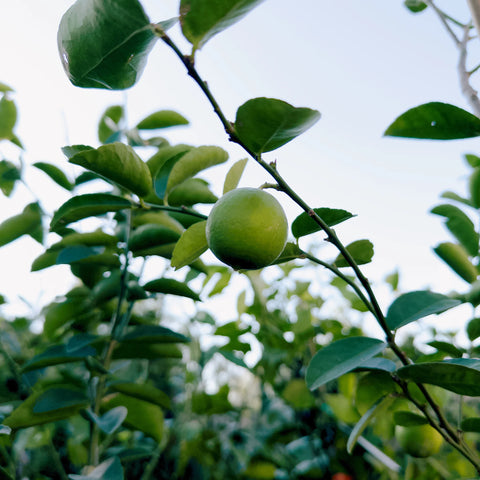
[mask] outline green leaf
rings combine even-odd
[[[21,180],[21,174],[18,168],[11,162],[7,160],[0,160],[0,189],[2,190],[3,194],[9,197],[13,190],[15,186],[16,181]]]
[[[200,301],[200,298],[198,294],[190,289],[186,284],[173,279],[165,278],[158,278],[158,279],[147,282],[143,287],[146,291],[158,293],[169,294],[181,296],[185,297],[190,298],[196,301]]]
[[[396,425],[408,427],[411,426],[423,425],[428,424],[428,420],[424,416],[413,413],[409,411],[395,411],[394,414],[394,421]]]
[[[312,390],[356,368],[365,361],[379,353],[387,347],[385,343],[377,339],[366,337],[351,337],[336,341],[324,347],[315,354],[307,368],[306,379],[308,387]]]
[[[128,411],[124,424],[135,430],[140,431],[151,437],[158,442],[162,440],[164,420],[162,410],[159,406],[143,400],[119,393],[115,393],[107,397],[102,407],[107,410],[120,406],[126,407]]]
[[[174,206],[192,206],[198,204],[214,204],[219,198],[211,192],[208,182],[199,178],[190,178],[181,183],[170,192],[168,198],[169,205]]]
[[[130,396],[134,398],[138,398],[147,402],[157,405],[166,409],[171,409],[171,401],[167,394],[151,385],[147,384],[127,383],[115,383],[109,386],[111,390]]]
[[[461,203],[465,205],[471,206],[471,201],[453,192],[449,191],[446,191],[441,194],[441,198],[444,198],[452,200]]]
[[[480,337],[480,318],[476,317],[469,321],[466,328],[468,337],[470,341],[473,341],[479,337]]]
[[[473,168],[480,167],[480,157],[476,155],[472,154],[465,154],[464,157],[468,164]]]
[[[445,296],[441,294],[428,291],[416,291],[409,292],[398,297],[390,306],[387,311],[386,320],[387,325],[392,331],[429,315],[435,314],[439,314],[445,311],[461,304],[461,301]]]
[[[478,272],[475,266],[472,264],[464,247],[460,245],[449,242],[439,243],[433,250],[455,273],[456,273],[463,279],[469,283],[474,283],[478,276]]]
[[[98,149],[86,150],[69,157],[69,162],[83,167],[98,174],[111,181],[142,197],[147,195],[152,191],[153,183],[149,168],[146,164],[135,152],[132,147],[118,142],[100,146]]]
[[[215,165],[221,164],[227,161],[228,157],[228,153],[220,147],[212,146],[201,146],[190,150],[181,156],[181,157],[173,166],[168,177],[165,194],[166,195],[174,188],[186,180],[192,177],[199,172]]]
[[[470,219],[464,212],[457,207],[449,204],[435,206],[431,211],[433,213],[447,218],[446,225],[449,230],[466,250],[469,255],[473,257],[478,255],[479,249],[479,236],[472,221]]]
[[[208,248],[206,237],[206,221],[201,221],[190,226],[182,235],[175,246],[172,255],[171,264],[173,268],[178,269],[190,264],[201,256]]]
[[[257,155],[274,150],[289,142],[307,130],[320,119],[320,115],[318,111],[307,108],[297,108],[283,101],[275,99],[261,97],[249,100],[237,109],[235,124],[235,132],[243,144],[250,150]]]
[[[398,376],[403,379],[419,383],[424,383],[438,386],[447,390],[461,395],[472,396],[480,396],[480,371],[476,368],[471,367],[476,365],[470,361],[472,359],[455,359],[455,364],[453,361],[435,362],[429,362],[411,365],[400,368],[397,372]]]
[[[128,412],[125,406],[120,406],[112,409],[108,411],[103,415],[99,417],[95,413],[90,410],[86,410],[85,412],[89,419],[93,421],[102,431],[108,435],[113,433],[121,426],[123,422],[126,418]]]
[[[466,432],[474,432],[479,433],[480,431],[480,418],[476,417],[472,418],[467,418],[462,420],[460,429]]]
[[[249,158],[244,158],[234,163],[227,173],[224,183],[223,190],[223,195],[230,191],[238,187],[238,185],[245,168]]]
[[[200,48],[210,39],[215,35],[238,21],[264,0],[217,0],[213,2],[210,0],[181,0],[180,7],[180,19],[182,31],[184,35],[193,46],[195,50]]]
[[[383,398],[371,407],[361,418],[356,424],[352,430],[348,438],[347,445],[347,453],[352,454],[354,448],[359,438],[365,429],[375,416],[383,414],[386,409],[390,407],[394,400],[395,400],[393,396],[388,396]]]
[[[422,11],[428,7],[428,5],[424,2],[420,0],[404,0],[404,5],[413,13],[417,13]]]
[[[34,408],[38,400],[45,392],[45,390],[40,390],[33,393],[25,400],[8,416],[3,420],[3,424],[15,430],[57,421],[68,418],[76,414],[83,407],[79,404],[72,406],[49,411],[41,413],[35,413]]]
[[[132,252],[137,253],[156,246],[175,244],[180,239],[180,233],[164,225],[147,223],[136,228],[129,239],[129,247]]]
[[[323,230],[307,212],[303,212],[292,222],[291,231],[295,238],[298,238]],[[341,209],[321,208],[317,208],[313,211],[330,227],[339,224],[355,216],[349,212]]]
[[[80,475],[72,474],[68,475],[70,480],[124,480],[124,475],[123,468],[120,461],[118,457],[111,457],[103,462],[94,469],[90,471],[88,475]]]
[[[449,140],[475,137],[480,135],[480,119],[474,115],[458,107],[448,104],[437,102],[431,102],[411,109],[400,116],[389,126],[383,135],[390,136],[424,139]]]
[[[146,63],[148,54],[156,41],[150,22],[141,5],[137,0],[77,0],[62,17],[57,35],[58,47],[63,66],[70,81],[77,86],[87,88],[126,89],[138,81]]]
[[[372,259],[374,254],[374,249],[373,244],[368,240],[364,239],[362,240],[358,240],[351,243],[346,247],[347,250],[353,258],[357,265],[361,265],[369,263]],[[334,262],[335,266],[339,268],[344,267],[348,267],[350,266],[342,254],[339,254]]]
[[[276,265],[300,258],[305,258],[304,253],[298,246],[297,244],[291,242],[287,242],[286,246],[280,255],[271,265]]]
[[[36,414],[44,413],[65,408],[77,407],[78,408],[84,407],[89,404],[89,400],[85,393],[81,391],[63,387],[54,387],[56,388],[51,388],[43,392],[37,399],[33,408],[33,412]]]
[[[163,110],[152,113],[148,116],[142,120],[137,124],[136,128],[140,130],[149,130],[166,128],[174,126],[182,125],[186,125],[189,123],[187,119],[180,114],[174,111],[170,110]]]
[[[123,335],[120,341],[124,341],[148,343],[186,343],[190,341],[189,338],[168,328],[156,325],[141,325],[139,326],[135,326],[129,329],[128,332]]]
[[[98,139],[102,144],[106,143],[110,143],[112,138],[120,131],[120,123],[124,116],[124,110],[122,106],[117,105],[108,107],[101,117],[99,122],[98,129]]]
[[[82,360],[88,356],[96,355],[97,351],[89,345],[74,351],[69,351],[65,345],[55,345],[50,347],[49,347],[43,352],[35,356],[23,365],[22,372],[26,372],[50,366],[74,362]]]
[[[5,94],[0,101],[0,140],[4,139],[11,140],[14,136],[13,130],[15,126],[17,118],[17,109],[14,101],[8,98]]]
[[[469,180],[469,189],[470,193],[471,205],[475,208],[480,208],[480,167],[476,167],[471,174]]]
[[[442,341],[431,341],[426,344],[436,349],[440,352],[442,352],[452,357],[456,358],[460,358],[466,353],[465,349],[461,349],[455,346],[450,343]]]
[[[159,344],[154,344],[139,342],[126,341],[119,344],[115,350],[113,356],[114,359],[143,359],[156,360],[168,358],[177,359],[182,359],[182,353],[178,346],[172,343],[168,344],[163,343]]]
[[[15,240],[24,235],[30,235],[38,228],[42,226],[42,222],[41,209],[37,203],[31,203],[26,206],[20,214],[11,217],[0,223],[0,247],[5,245]]]
[[[69,191],[73,190],[73,185],[63,171],[59,168],[49,163],[43,162],[37,162],[32,165],[47,174],[53,181],[63,188]]]
[[[132,203],[128,200],[121,197],[108,194],[98,193],[75,196],[68,200],[54,213],[50,226],[50,230],[54,232],[60,230],[69,224],[85,218],[101,215],[111,212],[121,211],[120,210],[132,208]]]

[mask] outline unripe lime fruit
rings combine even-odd
[[[396,437],[399,444],[404,451],[413,457],[422,458],[428,457],[435,454],[440,450],[443,440],[441,434],[428,424],[423,425],[405,426],[396,426]]]
[[[254,188],[239,188],[230,191],[220,198],[214,206],[208,218],[206,226],[206,234],[208,246],[218,259],[236,269],[257,269],[269,265],[280,256],[285,246],[288,232],[288,223],[284,212],[279,202],[270,194],[262,190]]]

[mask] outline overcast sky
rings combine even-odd
[[[478,141],[430,142],[385,138],[381,134],[395,118],[409,108],[430,101],[441,101],[468,108],[460,92],[456,71],[457,54],[453,44],[431,10],[413,16],[399,0],[338,1],[304,0],[267,0],[238,24],[214,38],[197,55],[197,65],[230,119],[234,119],[236,108],[249,98],[260,96],[279,98],[295,105],[318,109],[323,117],[310,131],[279,150],[267,155],[267,159],[276,159],[280,172],[313,207],[344,208],[359,216],[336,229],[345,242],[368,237],[375,245],[374,262],[363,270],[376,282],[399,267],[404,291],[429,287],[442,292],[466,287],[433,255],[432,246],[450,239],[440,219],[427,213],[445,189],[464,192],[466,169],[461,154],[479,152]],[[140,82],[126,93],[79,89],[70,85],[62,70],[56,47],[56,30],[62,14],[73,2],[65,0],[25,0],[4,3],[0,19],[1,81],[13,87],[20,114],[17,130],[26,147],[25,162],[49,161],[74,174],[59,150],[64,144],[82,143],[97,146],[96,130],[98,119],[107,106],[126,102],[131,125],[155,110],[167,108],[178,110],[190,120],[192,126],[167,133],[173,142],[220,145],[229,151],[233,162],[245,155],[236,147],[228,143],[221,127],[208,104],[172,53],[158,41]],[[27,237],[0,249],[0,292],[12,297],[21,294],[31,299],[39,292],[59,292],[58,273],[68,271],[61,266],[35,275],[28,274],[30,262],[42,249]],[[29,171],[28,176],[45,207],[51,211],[68,197],[40,172]],[[142,3],[153,22],[176,16],[177,0],[146,0]],[[32,197],[21,187],[11,199],[0,197],[0,215],[2,219],[19,212]],[[241,185],[258,186],[270,179],[251,161]],[[206,174],[219,196],[228,164]],[[451,12],[464,21],[469,17],[464,2],[442,2]],[[291,221],[300,211],[280,196]],[[0,144],[0,153],[14,161],[16,152]],[[173,34],[186,47],[177,29]],[[475,65],[476,47],[470,64]],[[28,292],[22,292],[28,278]]]

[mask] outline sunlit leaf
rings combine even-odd
[[[21,179],[21,174],[18,168],[11,162],[7,160],[0,160],[0,188],[4,195],[9,196],[12,192],[14,188],[17,181]]]
[[[473,283],[477,278],[479,273],[477,269],[470,260],[464,246],[450,242],[443,242],[436,246],[433,250],[452,270],[468,283]]]
[[[198,178],[189,178],[177,186],[169,193],[168,200],[169,205],[174,206],[192,206],[198,204],[214,204],[219,198],[211,192],[208,181]]]
[[[322,230],[322,228],[307,212],[303,212],[292,222],[291,229],[292,233],[296,239],[297,238]],[[315,208],[314,211],[329,227],[339,224],[355,216],[349,212],[341,209],[321,208]]]
[[[238,187],[238,185],[247,163],[248,158],[244,158],[234,163],[227,173],[224,183],[223,190],[223,194],[224,194]]]
[[[5,94],[0,100],[0,139],[12,139],[14,135],[13,130],[15,126],[17,118],[17,109],[14,101],[8,98]]]
[[[180,19],[182,31],[184,35],[192,44],[195,49],[199,49],[211,38],[215,35],[238,21],[264,0],[217,0],[214,2],[207,0],[181,0],[180,7]]]
[[[170,110],[162,110],[151,114],[142,120],[137,124],[136,128],[140,130],[147,130],[158,129],[181,125],[185,125],[189,123],[187,119],[180,114],[174,111]]]
[[[101,146],[97,149],[91,149],[79,152],[75,155],[69,157],[69,162],[83,167],[131,191],[141,197],[145,196],[152,191],[153,183],[149,168],[146,164],[135,152],[132,147],[119,142],[116,142]]]
[[[15,240],[24,235],[29,235],[42,225],[42,220],[41,209],[37,203],[31,203],[26,206],[21,213],[6,219],[0,225],[0,246],[3,246]]]
[[[424,139],[447,140],[460,139],[480,136],[480,119],[476,116],[458,107],[448,104],[437,102],[431,102],[411,109],[400,116],[389,126],[383,135],[390,136]]]
[[[50,226],[51,231],[57,231],[69,224],[88,217],[95,216],[131,208],[133,204],[128,200],[121,197],[108,194],[98,193],[75,196],[65,202],[55,213],[51,221]]]
[[[306,379],[308,387],[312,390],[356,368],[365,361],[379,353],[386,347],[385,343],[377,339],[366,337],[351,337],[336,341],[324,347],[315,354],[307,368]]]
[[[428,291],[416,291],[409,292],[398,297],[390,306],[387,311],[386,320],[387,325],[392,331],[417,320],[433,314],[439,314],[460,304],[460,301],[440,294]]]
[[[368,240],[363,239],[350,243],[346,248],[350,254],[357,265],[361,265],[369,263],[372,259],[374,254],[374,248],[372,243]],[[344,267],[349,267],[350,265],[347,261],[342,254],[339,254],[334,262],[335,266],[339,268]]]
[[[320,112],[307,108],[298,108],[280,100],[262,97],[249,100],[237,109],[235,124],[235,132],[244,145],[256,155],[277,149],[303,133],[319,120]]]
[[[190,226],[182,235],[178,241],[173,252],[171,263],[172,267],[178,269],[190,264],[197,259],[208,249],[208,246],[206,238],[206,221],[201,221]]]
[[[67,76],[74,85],[87,88],[126,89],[133,85],[139,78],[146,63],[147,57],[157,38],[153,33],[150,22],[141,5],[137,0],[77,0],[62,17],[57,36],[59,53]]]

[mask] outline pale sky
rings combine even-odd
[[[428,213],[444,190],[464,191],[466,170],[462,153],[480,153],[478,140],[438,142],[382,138],[383,131],[401,112],[425,102],[440,101],[468,108],[459,88],[456,73],[457,51],[431,10],[413,16],[399,0],[338,1],[304,0],[267,0],[239,23],[211,40],[197,55],[197,66],[230,119],[234,119],[236,108],[251,97],[264,96],[278,98],[295,105],[319,109],[323,118],[305,134],[265,158],[276,161],[281,173],[313,207],[344,208],[359,216],[336,229],[345,243],[367,237],[375,243],[375,260],[363,270],[375,283],[398,267],[404,291],[429,287],[440,292],[467,288],[432,252],[433,245],[450,239],[439,218]],[[73,2],[65,0],[24,0],[13,2],[3,0],[0,33],[2,71],[0,81],[13,86],[19,110],[18,136],[25,142],[24,162],[49,161],[73,173],[59,149],[66,144],[82,143],[97,146],[96,130],[99,117],[107,106],[126,102],[131,126],[152,111],[167,108],[177,110],[191,120],[191,127],[164,132],[174,142],[223,146],[231,153],[231,163],[204,174],[220,196],[224,175],[232,162],[246,155],[228,141],[210,106],[174,56],[160,41],[156,46],[140,82],[126,93],[79,89],[70,85],[62,70],[56,47],[56,30],[62,14]],[[41,273],[29,274],[30,261],[43,250],[27,237],[0,249],[0,292],[11,298],[21,294],[33,301],[39,296],[46,298],[62,289],[61,272],[68,273],[66,267],[57,267]],[[39,172],[29,169],[28,176],[45,207],[53,212],[68,196]],[[33,198],[21,186],[12,198],[0,197],[0,220],[19,212]],[[177,0],[146,0],[142,2],[152,21],[164,20],[176,14]],[[259,186],[270,178],[251,161],[241,186]],[[469,15],[463,2],[443,2],[446,9],[453,5],[462,21]],[[291,221],[299,212],[298,208],[279,195]],[[0,153],[15,162],[17,152],[0,144]],[[480,58],[476,47],[470,65]],[[177,30],[171,35],[181,38]]]

